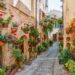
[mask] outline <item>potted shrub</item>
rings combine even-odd
[[[14,41],[15,44],[21,46],[24,42],[23,38],[21,38],[19,39]]]
[[[45,48],[46,50],[49,46],[49,43],[44,43],[46,42],[42,43],[42,44]]]
[[[24,33],[28,33],[30,29],[30,27],[28,25],[27,27],[21,28]]]
[[[17,31],[18,27],[18,25],[15,21],[15,23],[13,23],[13,28],[12,26],[11,30],[13,33]]]
[[[22,50],[18,48],[14,48],[13,51],[13,55],[15,59],[16,63],[18,66],[18,67],[22,67],[21,66],[20,62],[22,62],[26,61],[26,56],[22,55],[21,51]]]
[[[0,10],[2,10],[6,8],[5,5],[5,3],[1,2],[0,3]]]
[[[42,44],[38,46],[36,50],[39,55],[40,53],[45,51],[45,48]]]
[[[37,41],[35,40],[29,39],[28,42],[29,46],[35,46],[37,43]]]
[[[34,29],[31,29],[30,35],[36,38],[39,36],[39,33],[37,28],[32,28]]]

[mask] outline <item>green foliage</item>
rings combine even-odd
[[[1,2],[0,3],[0,7],[4,7],[5,9],[5,3]]]
[[[25,32],[28,32],[30,29],[31,28],[27,26],[27,27],[21,29]]]
[[[29,39],[28,42],[29,44],[33,45],[33,46],[37,44],[37,41],[35,40]]]
[[[18,40],[16,41],[20,44],[23,44],[24,42],[23,38],[21,38]]]
[[[48,34],[48,31],[46,26],[43,26],[42,31],[47,34]]]
[[[19,63],[21,61],[25,61],[26,59],[26,57],[22,55],[21,50],[18,48],[14,48],[13,53],[14,58],[15,58],[17,63]]]
[[[7,24],[11,23],[12,18],[10,17],[8,17],[8,19],[6,21]]]
[[[53,20],[49,20],[48,25],[48,30],[51,32],[53,30],[54,22]]]
[[[38,37],[39,35],[38,29],[37,28],[33,28],[33,31],[32,29],[30,35],[34,37]]]
[[[4,25],[5,24],[9,24],[11,22],[12,18],[10,17],[9,16],[6,20],[2,18],[0,18],[0,24]]]
[[[64,64],[70,59],[72,59],[72,57],[71,53],[69,49],[64,49],[60,54],[59,58],[59,62],[60,64]]]
[[[46,48],[50,47],[49,46],[49,43],[43,43],[42,45]]]
[[[18,27],[18,26],[17,22],[13,22],[12,25],[13,23],[13,27]]]
[[[43,27],[43,29],[42,29],[44,33],[48,34],[48,30],[49,31],[51,32],[53,29],[54,24],[54,20],[50,19],[44,19],[41,23]]]
[[[4,69],[0,69],[0,75],[5,75],[5,70]]]
[[[70,73],[70,75],[74,75],[75,73],[75,61],[74,61],[70,59],[69,61],[68,59],[68,61],[64,66],[69,69]]]
[[[45,48],[42,44],[37,47],[37,52],[44,52],[45,50]]]
[[[63,25],[63,20],[64,19],[61,18],[57,19],[57,23],[61,25],[62,23]]]
[[[5,38],[5,36],[0,34],[0,40],[4,40]]]

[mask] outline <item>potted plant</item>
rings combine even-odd
[[[5,5],[5,3],[1,2],[0,3],[0,10],[2,10],[6,8]]]
[[[21,28],[24,33],[28,33],[30,29],[30,27],[28,25],[27,27]]]
[[[13,27],[11,29],[12,33],[16,32],[18,28],[18,24],[15,22],[14,24],[13,22]]]
[[[68,41],[70,41],[70,37],[69,36],[65,39]]]
[[[39,36],[39,33],[37,28],[33,28],[32,30],[31,28],[30,35],[36,38]]]
[[[19,39],[14,41],[15,44],[21,46],[24,42],[23,38],[21,38]]]
[[[65,29],[67,34],[69,34],[72,30],[72,28],[68,26],[69,27],[65,27],[67,28]]]
[[[37,43],[37,41],[35,40],[29,39],[28,42],[29,46],[35,46]]]
[[[18,48],[14,48],[13,51],[13,55],[15,59],[16,63],[18,66],[19,67],[21,67],[21,64],[19,63],[26,61],[26,56],[22,55],[21,51],[22,50]]]
[[[36,50],[39,55],[40,53],[45,51],[45,48],[42,44],[38,46]]]

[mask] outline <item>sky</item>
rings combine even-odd
[[[53,10],[58,10],[62,11],[62,7],[61,9],[62,4],[61,0],[48,0],[48,11]],[[17,5],[15,4],[19,1],[18,0],[14,0],[14,5]]]
[[[48,11],[53,10],[58,10],[62,11],[62,7],[61,9],[62,4],[61,0],[48,0]]]

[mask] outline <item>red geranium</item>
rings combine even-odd
[[[0,12],[0,16],[3,16],[2,12],[1,14]]]

